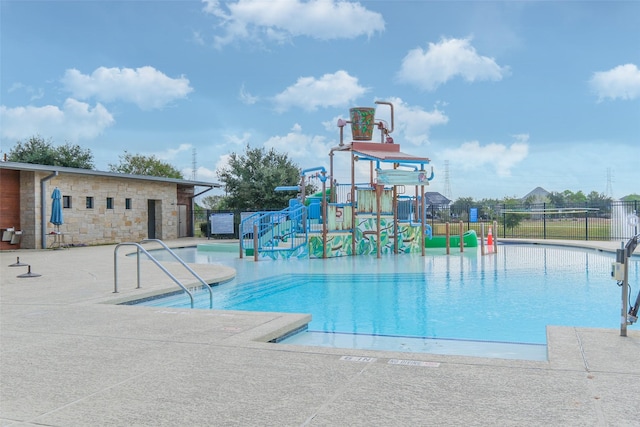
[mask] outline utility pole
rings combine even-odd
[[[612,181],[612,171],[610,167],[608,167],[607,170],[607,184],[606,188],[605,195],[610,198],[613,198]]]
[[[450,182],[449,161],[450,160],[445,160],[444,165],[445,168],[444,173],[444,194],[443,194],[447,199],[452,200],[452,192]]]
[[[196,148],[193,148],[192,151],[192,180],[195,181],[197,177],[197,171],[196,152]]]

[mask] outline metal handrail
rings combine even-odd
[[[147,255],[151,261],[155,264],[177,284],[181,288],[188,294],[190,298],[191,308],[194,308],[194,301],[193,294],[170,272],[156,259],[138,243],[132,242],[124,242],[117,245],[114,250],[114,293],[118,293],[118,284],[117,280],[118,276],[117,252],[121,246],[136,246],[138,250],[137,255],[137,289],[141,288],[140,283],[140,261],[139,252],[141,251]]]
[[[308,240],[308,226],[301,227],[305,230],[299,232],[292,231],[293,237],[301,236],[302,242],[296,245],[293,238],[291,241],[291,247],[287,249],[270,247],[263,244],[264,236],[269,236],[272,231],[281,225],[278,223],[274,223],[270,218],[275,216],[282,217],[288,217],[294,225],[293,230],[298,229],[299,223],[305,223],[306,213],[306,206],[301,204],[293,207],[288,207],[279,211],[265,211],[257,212],[245,218],[240,225],[240,245],[241,251],[247,249],[246,242],[249,241],[245,236],[250,233],[261,236],[257,240],[257,246],[254,238],[250,240],[253,250],[257,253],[281,251],[287,251],[292,252],[298,248],[304,246]],[[252,231],[243,232],[247,223],[252,224]]]
[[[166,250],[179,262],[207,289],[209,293],[210,305],[209,309],[213,309],[213,293],[208,283],[200,276],[190,267],[171,249],[161,240],[157,239],[144,239],[139,243],[155,242],[161,245]]]

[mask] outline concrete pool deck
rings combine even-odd
[[[440,355],[294,346],[262,342],[309,320],[307,315],[215,311],[123,306],[113,302],[177,289],[158,268],[147,262],[142,265],[142,289],[135,289],[136,258],[119,256],[119,293],[114,295],[114,245],[53,250],[25,250],[0,253],[0,426],[44,426],[188,426],[233,425],[286,426],[517,425],[638,426],[640,409],[640,331],[637,324],[629,327],[628,337],[620,337],[619,330],[548,327],[548,361],[541,362]],[[213,265],[198,265],[193,267],[207,282],[232,278],[234,270]],[[620,247],[620,242],[543,242],[547,244],[573,245],[609,251]],[[27,271],[27,267],[7,267],[18,258],[42,277],[16,278]],[[182,239],[166,243],[174,247],[210,242],[205,239]],[[193,284],[182,268],[171,269],[179,278]],[[609,277],[602,277],[606,285],[615,286]]]

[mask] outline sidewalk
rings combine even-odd
[[[548,328],[549,361],[545,362],[293,346],[263,342],[308,321],[308,315],[153,308],[113,305],[114,301],[165,292],[168,286],[161,271],[143,263],[144,288],[135,290],[135,257],[119,257],[119,293],[114,295],[114,246],[0,252],[0,426],[206,426],[217,425],[258,426],[393,426],[418,425],[637,426],[640,409],[640,332],[635,325],[629,328],[628,337],[621,337],[618,330],[553,327]],[[234,275],[233,269],[212,265],[194,265],[194,269],[207,281],[226,280]],[[574,242],[579,245],[611,251],[621,247],[619,242]],[[26,267],[7,267],[19,258],[42,277],[16,278]],[[170,243],[186,246],[207,240],[181,240]],[[182,269],[175,270],[178,278],[192,282]]]

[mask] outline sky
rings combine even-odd
[[[107,171],[125,152],[155,156],[182,171],[186,179],[220,183],[216,171],[225,166],[230,153],[244,153],[246,147],[262,147],[284,153],[301,168],[329,167],[329,151],[339,143],[338,119],[348,119],[350,107],[376,106],[375,100],[393,103],[394,139],[403,152],[429,158],[435,174],[429,189],[456,198],[522,197],[539,185],[548,191],[597,192],[616,198],[640,193],[640,1],[464,1],[210,0],[64,1],[0,0],[0,152],[37,135],[57,145],[77,144],[93,153],[95,169]],[[349,155],[335,154],[335,179],[340,183],[350,183]],[[377,104],[376,120],[391,123],[390,107]],[[367,183],[369,167],[359,161],[356,180]],[[351,142],[349,125],[345,126],[345,142]]]

